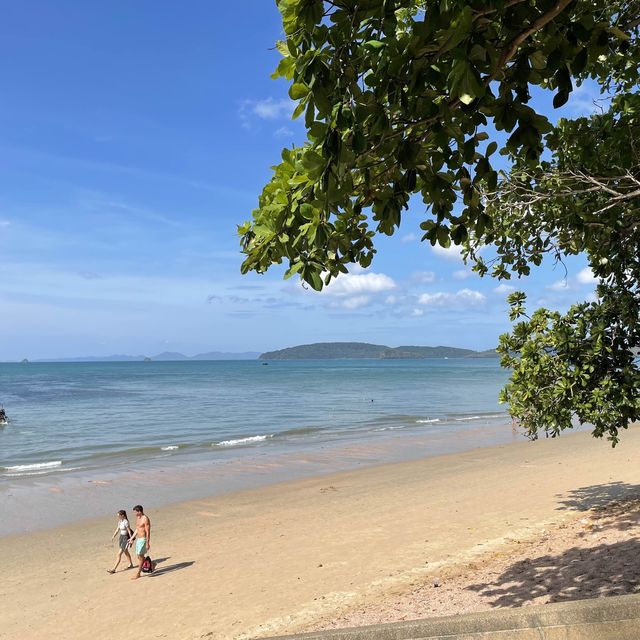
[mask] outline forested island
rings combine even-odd
[[[434,347],[422,346],[404,346],[392,347],[367,343],[353,342],[332,342],[301,345],[264,353],[258,357],[262,360],[289,360],[312,359],[432,359],[455,358],[495,358],[500,357],[495,350],[477,351],[461,348],[441,346]]]

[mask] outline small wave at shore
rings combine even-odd
[[[164,451],[170,451],[179,449],[179,446],[177,445],[171,445],[167,446],[161,447],[161,450]]]
[[[313,426],[311,427],[299,427],[287,429],[277,434],[274,434],[273,437],[283,438],[284,437],[294,437],[310,435],[319,432],[326,430],[322,427]]]
[[[427,424],[436,423],[440,422],[440,419],[436,418],[434,419],[419,419],[415,421],[418,424]]]
[[[52,462],[47,462],[28,464],[8,466],[3,468],[3,470],[12,473],[23,471],[31,471],[47,469],[58,467],[62,465],[62,461],[50,461]]]
[[[229,447],[236,446],[258,442],[264,441],[273,437],[273,434],[269,434],[265,435],[259,435],[242,438],[227,440],[215,443],[212,443],[212,446],[223,447]]]
[[[486,420],[500,418],[507,418],[509,414],[503,413],[501,414],[486,414],[466,416],[458,417],[454,417],[453,420],[457,422],[462,422],[478,420]]]
[[[4,478],[31,478],[29,477],[48,475],[58,473],[64,473],[74,471],[79,471],[87,468],[82,466],[76,467],[66,467],[62,466],[53,468],[26,471],[12,472],[5,472],[2,474]]]

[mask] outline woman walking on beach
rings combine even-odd
[[[125,554],[129,561],[129,569],[133,568],[132,558],[128,549],[129,541],[133,533],[128,520],[127,515],[125,510],[121,510],[117,512],[118,520],[117,526],[112,538],[112,540],[119,534],[118,550],[116,559],[116,563],[113,569],[107,570],[109,574],[114,574],[121,561],[122,554]]]

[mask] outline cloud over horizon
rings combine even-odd
[[[443,308],[463,308],[482,305],[486,300],[486,296],[475,290],[464,288],[455,293],[443,292],[438,292],[433,294],[425,293],[418,298],[418,304],[428,306]]]

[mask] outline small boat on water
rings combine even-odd
[[[8,424],[8,419],[5,411],[3,407],[0,407],[0,426],[4,426]]]

